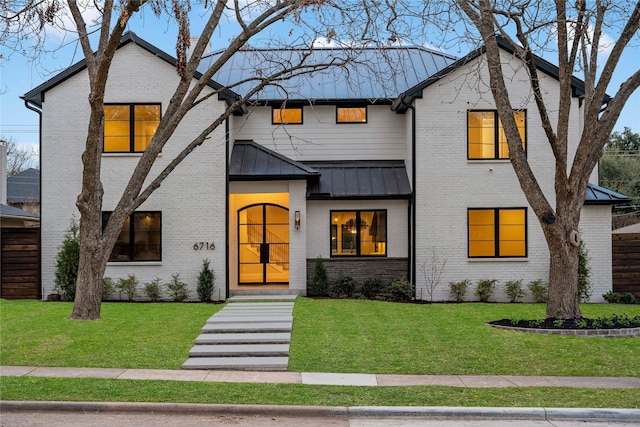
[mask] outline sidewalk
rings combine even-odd
[[[439,386],[481,388],[524,387],[568,387],[591,388],[640,388],[640,378],[630,377],[576,377],[544,376],[480,376],[458,375],[412,375],[366,374],[292,372],[246,371],[190,370],[161,370],[139,369],[97,368],[33,367],[27,366],[0,366],[0,376],[21,376],[44,377],[127,379],[146,380],[265,383],[286,384],[334,385],[357,386]]]

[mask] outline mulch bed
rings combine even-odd
[[[636,316],[632,318],[624,316],[612,316],[611,318],[601,319],[592,319],[588,318],[574,319],[557,319],[551,318],[536,320],[523,320],[503,319],[488,322],[489,324],[516,328],[539,329],[555,329],[559,330],[566,329],[586,330],[601,329],[610,329],[633,328],[640,327],[640,316]]]

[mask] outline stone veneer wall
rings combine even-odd
[[[377,277],[383,280],[387,285],[390,280],[397,278],[408,278],[408,258],[365,258],[355,259],[331,258],[329,259],[323,258],[329,282],[329,288],[331,289],[334,283],[341,275],[350,276],[356,281],[357,291],[359,291],[359,286],[368,278]],[[315,267],[316,259],[307,259],[307,295],[314,295],[311,283]]]

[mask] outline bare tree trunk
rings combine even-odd
[[[70,317],[71,319],[90,320],[96,320],[100,318],[102,291],[102,280],[106,266],[105,253],[104,247],[101,243],[101,218],[96,218],[101,212],[94,212],[82,215],[80,222],[80,256],[73,312]]]
[[[578,246],[572,242],[571,231],[574,227],[563,225],[559,221],[552,225],[544,226],[550,258],[549,285],[549,292],[546,313],[546,318],[570,319],[582,317],[579,306],[578,283]]]

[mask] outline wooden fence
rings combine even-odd
[[[0,297],[6,299],[40,299],[40,288],[39,228],[2,228],[0,231],[1,235],[0,282]]]
[[[622,293],[626,292],[630,292],[640,297],[640,233],[621,233],[612,235],[612,251],[613,291]]]

